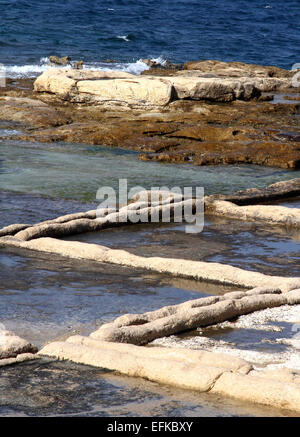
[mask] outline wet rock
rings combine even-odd
[[[300,410],[300,389],[299,384],[279,381],[261,377],[257,377],[249,375],[241,375],[231,372],[224,372],[216,382],[210,392],[231,397],[244,401],[253,402],[279,408],[295,410]]]
[[[35,360],[39,358],[37,355],[38,354],[28,353],[22,353],[13,358],[8,358],[0,359],[0,367],[2,367],[12,365],[29,361]]]
[[[154,161],[200,165],[239,164],[252,164],[284,168],[292,170],[300,168],[299,133],[299,103],[286,104],[282,103],[273,104],[256,97],[247,101],[238,99],[226,103],[201,100],[192,100],[188,97],[177,100],[174,85],[170,101],[167,105],[158,106],[139,100],[138,104],[111,100],[105,101],[93,94],[77,92],[77,82],[106,82],[110,79],[141,79],[142,77],[120,72],[103,72],[68,69],[50,69],[35,81],[35,92],[32,91],[32,81],[24,80],[8,81],[7,87],[0,89],[1,96],[17,98],[24,97],[42,101],[63,118],[55,125],[49,123],[53,117],[45,117],[37,123],[34,116],[40,117],[38,110],[21,114],[19,106],[11,106],[11,116],[7,112],[7,107],[0,115],[0,119],[10,118],[27,121],[27,132],[16,136],[16,140],[49,142],[62,141],[90,144],[98,144],[135,150],[139,152],[139,159],[146,161]],[[200,93],[202,77],[198,77],[200,70],[187,70],[168,76],[169,70],[165,70],[162,74],[155,76],[159,80],[177,82],[178,91],[187,96]],[[248,90],[255,89],[263,84],[273,86],[275,80],[284,81],[290,80],[278,73],[276,77],[234,77],[229,80],[227,76],[218,77],[210,72],[210,78],[203,78],[208,83],[224,82],[241,83],[229,98],[236,98],[250,80],[251,86]],[[218,99],[228,99],[228,94],[219,95]],[[94,84],[90,86],[93,92],[98,87]],[[209,92],[214,93],[218,91],[215,86]],[[192,79],[181,74],[192,74]],[[294,134],[287,136],[285,132]],[[143,77],[149,79],[149,74]],[[193,87],[193,83],[199,84]]]
[[[137,347],[130,345],[114,345],[104,342],[99,342],[79,337],[71,337],[68,342],[63,343],[59,342],[51,343],[40,351],[40,355],[54,356],[63,359],[70,359],[76,362],[97,366],[117,371],[130,376],[143,377],[157,382],[175,385],[179,383],[181,387],[203,391],[208,391],[214,382],[224,371],[229,371],[227,367],[222,367],[222,358],[228,366],[228,358],[221,355],[216,354],[216,364],[218,361],[218,366],[210,366],[202,365],[202,352],[189,351],[184,358],[184,351],[175,349],[153,348],[149,352],[143,348]],[[239,361],[238,366],[247,366],[249,363]],[[233,359],[233,366],[238,364]],[[207,355],[204,353],[204,363]]]
[[[61,57],[55,56],[51,56],[50,55],[49,60],[52,64],[59,65],[69,65],[71,60],[72,59],[68,56]]]
[[[237,192],[231,195],[213,195],[206,197],[206,204],[207,204],[216,200],[222,200],[226,201],[231,202],[237,205],[246,205],[264,203],[272,201],[296,197],[300,195],[300,178],[296,178],[289,180],[285,181],[281,181],[270,185],[263,189],[253,188]]]
[[[169,61],[170,60],[165,60],[162,62],[158,62],[147,58],[145,59],[141,59],[141,61],[151,68],[148,69],[150,70],[146,70],[142,73],[149,75],[153,75],[151,74],[158,75],[165,75],[163,74],[171,75],[175,73],[175,72],[183,69],[183,68],[182,64],[175,64]]]
[[[158,68],[168,70],[174,70],[183,69],[182,64],[175,64],[169,61],[170,60],[165,60],[161,62],[157,62],[157,61],[146,58],[145,59],[141,59],[141,61],[151,68]]]
[[[80,61],[76,61],[72,66],[73,68],[79,70],[83,69],[83,62],[82,60]]]
[[[31,226],[30,224],[12,224],[14,225],[9,225],[1,229],[0,230],[0,237],[7,235],[14,235],[19,232]]]
[[[37,348],[33,345],[27,341],[21,338],[12,332],[5,330],[0,330],[0,360],[10,358],[14,358],[21,354],[30,353],[37,353]]]
[[[142,62],[148,66],[152,68],[159,67],[160,69],[163,65],[160,63],[155,61],[148,58],[143,58],[145,59],[141,59],[141,63]]]

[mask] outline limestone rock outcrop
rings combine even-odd
[[[277,86],[268,78],[235,78],[199,77],[195,74],[186,76],[182,75],[172,76],[134,76],[130,74],[118,71],[81,71],[69,69],[49,69],[36,79],[34,87],[35,91],[55,94],[58,98],[75,103],[83,103],[109,105],[127,105],[132,108],[145,107],[163,107],[175,100],[182,99],[222,102],[230,102],[238,99],[246,101],[260,96],[261,91],[269,91],[278,88],[281,83]],[[279,82],[286,79],[278,79]]]
[[[35,91],[51,93],[64,100],[76,103],[90,103],[101,105],[119,105],[137,107],[143,106],[147,107],[164,106],[171,102],[172,86],[169,82],[159,78],[138,77],[125,72],[117,71],[93,71],[62,69],[49,69],[36,79],[34,86]]]
[[[259,97],[261,93],[254,82],[250,80],[244,81],[233,79],[226,79],[198,77],[191,76],[187,77],[176,77],[169,77],[169,81],[173,84],[176,94],[177,99],[206,100],[220,102],[230,102],[238,99],[246,101],[256,97]]]

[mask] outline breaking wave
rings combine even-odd
[[[6,65],[5,68],[6,76],[10,78],[32,78],[36,77],[41,74],[45,71],[50,68],[61,68],[61,66],[56,66],[50,65],[49,59],[47,57],[43,57],[38,64],[18,65]],[[109,62],[100,62],[84,63],[83,68],[101,71],[116,70],[127,72],[133,74],[139,75],[144,71],[149,69],[149,66],[144,63],[141,59],[134,62],[117,62],[113,61]],[[162,64],[163,66],[166,61],[163,57],[159,56],[161,57],[151,59],[151,60]],[[64,67],[67,68],[72,68],[70,67]]]

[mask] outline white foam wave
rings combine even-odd
[[[61,66],[56,66],[50,65],[48,58],[41,58],[40,64],[18,65],[5,65],[5,73],[7,77],[12,78],[33,78],[41,74],[50,68],[61,68]],[[119,63],[115,62],[107,63],[100,62],[90,63],[85,63],[83,66],[84,69],[90,69],[100,71],[117,70],[126,72],[137,75],[141,74],[141,72],[149,69],[149,66],[148,66],[140,60],[130,63]]]
[[[41,57],[39,64],[17,65],[5,65],[5,73],[7,77],[14,78],[32,78],[36,77],[41,74],[45,71],[50,68],[61,68],[61,66],[55,66],[51,65],[48,57]],[[83,69],[90,69],[98,71],[118,70],[126,72],[137,75],[141,74],[144,71],[151,68],[140,59],[135,62],[129,62],[125,63],[117,62],[112,62],[108,63],[104,62],[94,62],[84,63]],[[159,63],[163,66],[167,61],[161,56],[160,56],[156,58],[151,58],[152,61]],[[70,67],[63,67],[66,68],[72,68]]]
[[[117,38],[120,39],[121,39],[127,42],[130,42],[130,40],[127,35],[118,35]]]

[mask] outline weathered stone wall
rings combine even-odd
[[[300,278],[291,278],[275,276],[271,276],[252,271],[248,271],[228,265],[218,263],[208,262],[193,261],[182,259],[177,259],[157,257],[143,257],[132,254],[124,250],[117,250],[94,244],[79,242],[59,240],[54,238],[39,238],[28,241],[23,241],[11,236],[0,237],[0,246],[13,247],[18,247],[37,251],[46,252],[50,254],[57,254],[71,258],[97,261],[137,268],[163,273],[167,273],[177,277],[189,278],[203,281],[249,288],[262,286],[279,288],[284,291],[300,288]]]
[[[46,345],[38,354],[89,365],[109,369],[126,375],[145,378],[159,383],[171,385],[182,388],[213,393],[245,401],[258,403],[278,408],[296,411],[300,411],[300,393],[299,374],[286,370],[284,383],[281,375],[271,374],[264,372],[253,371],[251,365],[245,361],[228,355],[202,351],[196,351],[170,348],[146,347],[104,342],[80,336],[71,337],[65,342],[56,342]]]

